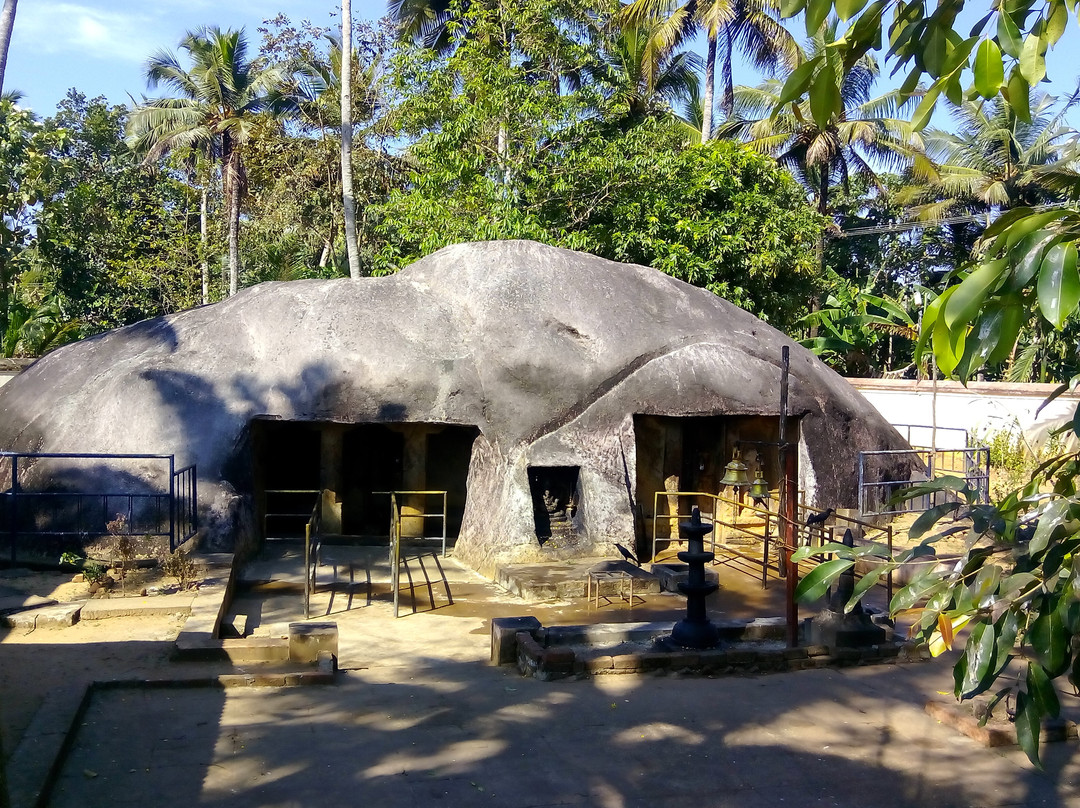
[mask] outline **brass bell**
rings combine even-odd
[[[721,486],[747,487],[750,483],[747,472],[748,468],[746,464],[741,462],[739,450],[737,448],[734,453],[732,461],[726,465],[724,477],[720,481]]]
[[[749,490],[750,496],[754,499],[763,500],[767,500],[769,496],[769,492],[768,483],[759,469]]]

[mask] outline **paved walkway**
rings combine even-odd
[[[952,686],[948,662],[811,671],[755,677],[606,676],[549,683],[520,678],[513,669],[487,666],[490,614],[539,614],[546,624],[611,618],[654,619],[664,606],[673,615],[682,601],[661,595],[645,609],[583,609],[582,602],[529,606],[449,563],[447,572],[455,586],[455,606],[393,620],[389,604],[379,597],[347,611],[331,606],[341,631],[343,667],[337,686],[281,689],[118,689],[96,693],[51,797],[53,808],[94,805],[259,806],[506,806],[510,808],[597,806],[604,808],[708,806],[1075,806],[1080,807],[1080,762],[1076,744],[1054,744],[1046,751],[1047,773],[1034,771],[1017,749],[987,750],[925,715],[923,702]],[[257,602],[259,623],[292,618],[295,594]],[[728,598],[737,596],[737,583],[724,587]]]
[[[1048,775],[1032,770],[1018,751],[988,751],[927,718],[920,705],[946,678],[944,668],[918,665],[811,671],[754,678],[599,677],[590,680],[542,683],[476,663],[435,663],[345,672],[339,686],[268,690],[110,691],[97,695],[55,790],[52,807],[176,805],[225,806],[502,806],[524,808],[571,805],[612,808],[696,806],[1048,806],[1080,804],[1076,786],[1080,768],[1073,745],[1053,745],[1048,754]]]

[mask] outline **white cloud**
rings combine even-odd
[[[126,13],[73,3],[46,3],[42,4],[24,4],[18,8],[13,37],[50,54],[64,54],[101,59],[140,62],[147,57],[147,40],[156,40],[156,19],[141,13]]]

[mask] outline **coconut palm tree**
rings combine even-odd
[[[623,11],[623,21],[635,26],[648,22],[660,23],[654,35],[666,50],[673,50],[700,29],[706,33],[705,85],[702,101],[703,110],[702,141],[708,141],[714,134],[713,116],[717,54],[721,57],[723,86],[722,107],[725,118],[730,117],[734,102],[732,64],[735,50],[742,52],[759,70],[770,71],[781,65],[794,68],[799,56],[798,46],[793,37],[779,21],[779,0],[687,0],[681,5],[678,0],[633,0]]]
[[[451,23],[459,20],[457,12],[465,12],[470,7],[467,0],[457,6],[450,0],[389,0],[387,8],[387,16],[397,27],[399,36],[403,39],[444,54],[453,49],[453,36],[451,30]]]
[[[229,294],[236,294],[239,281],[239,234],[241,201],[246,192],[243,152],[259,114],[271,107],[278,111],[289,107],[278,94],[284,74],[276,67],[255,68],[247,58],[247,43],[242,31],[206,27],[188,33],[178,45],[190,59],[190,69],[182,68],[175,54],[163,50],[151,56],[146,65],[146,79],[151,90],[163,84],[175,91],[177,97],[146,100],[132,111],[128,124],[128,143],[151,163],[169,152],[198,150],[214,154],[220,162],[228,230],[229,274]]]
[[[667,48],[656,36],[657,22],[638,24],[627,23],[620,26],[615,37],[604,51],[602,63],[592,71],[597,84],[602,88],[609,111],[630,125],[650,116],[665,115],[686,111],[696,102],[703,61],[690,51],[677,51]],[[694,124],[683,119],[696,135],[699,131]]]
[[[17,0],[4,0],[3,8],[0,12],[0,93],[3,89],[4,79],[9,48],[17,6]]]
[[[1020,206],[1034,206],[1061,201],[1078,179],[1075,166],[1077,131],[1065,124],[1065,117],[1080,99],[1079,91],[1063,101],[1055,112],[1058,99],[1044,94],[1032,95],[1030,122],[1019,118],[1004,99],[967,101],[951,110],[957,127],[955,133],[932,128],[925,133],[927,154],[934,163],[924,184],[909,186],[896,196],[898,202],[914,206],[919,218],[932,220],[960,213],[980,213]]]
[[[928,170],[921,137],[914,129],[904,111],[917,99],[906,98],[895,91],[876,96],[871,93],[879,74],[877,62],[867,54],[847,70],[833,70],[836,80],[836,92],[841,101],[839,110],[832,112],[824,126],[818,125],[811,111],[809,99],[785,106],[775,114],[783,84],[780,79],[768,79],[756,88],[740,87],[735,89],[734,116],[721,130],[721,136],[739,138],[761,152],[772,155],[808,188],[821,215],[830,214],[830,188],[837,183],[846,184],[853,175],[863,175],[884,194],[885,188],[878,178],[878,171],[900,171],[916,164],[921,172]],[[809,42],[809,56],[813,57],[835,38],[835,31],[824,30]]]

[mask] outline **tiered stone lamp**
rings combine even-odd
[[[673,627],[670,640],[677,645],[689,648],[702,649],[714,647],[719,643],[719,630],[708,618],[706,612],[706,597],[719,589],[718,584],[706,582],[704,565],[714,559],[714,553],[704,550],[704,536],[712,531],[713,524],[701,521],[699,508],[694,506],[690,521],[680,523],[680,530],[687,539],[688,550],[678,552],[678,558],[688,565],[688,582],[679,584],[679,589],[687,598],[687,616]]]

